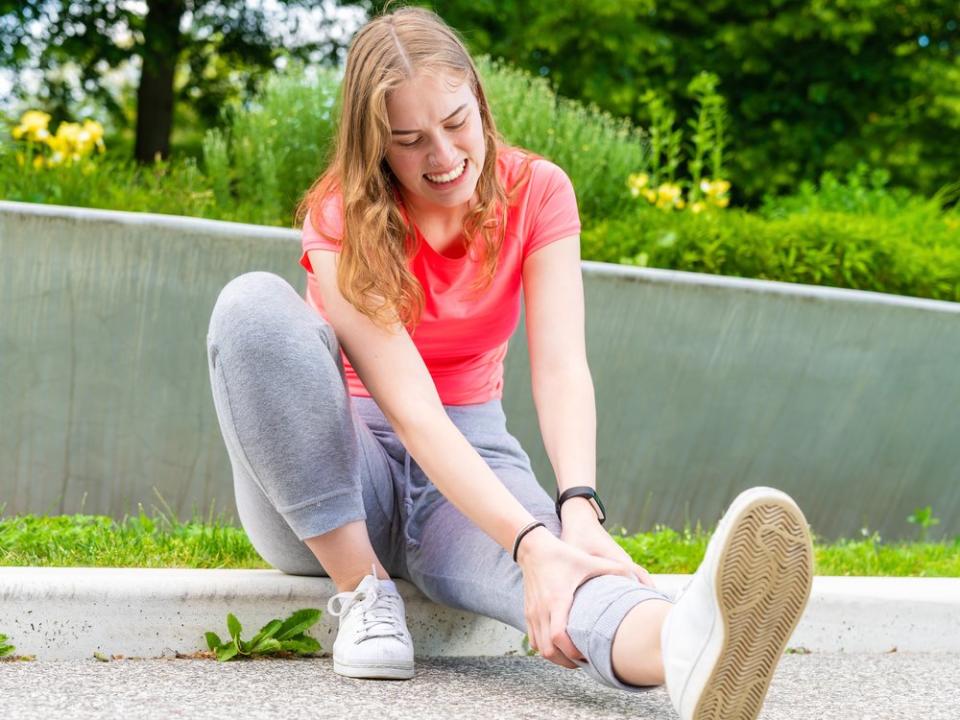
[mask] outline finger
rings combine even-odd
[[[647,570],[638,564],[633,564],[633,570],[635,575],[643,585],[645,585],[655,589],[655,585],[652,577]]]
[[[557,605],[551,615],[550,628],[551,643],[563,654],[565,660],[571,664],[566,667],[579,667],[571,660],[586,660],[574,644],[566,631],[566,626],[571,603],[563,603],[564,607]]]
[[[528,644],[531,650],[539,652],[539,648],[535,631],[535,623],[533,618],[529,616],[526,617],[527,629],[527,634]]]
[[[618,575],[632,579],[636,578],[635,570],[633,566],[618,562],[608,561],[595,566],[587,573],[586,578],[590,578],[608,574]]]
[[[542,613],[538,627],[538,636],[541,642],[541,655],[545,658],[554,663],[563,665],[564,662],[571,662],[565,658],[561,659],[557,656],[561,654],[552,642],[550,631],[549,618]]]
[[[573,604],[573,595],[557,600],[550,609],[550,643],[564,656],[558,659],[558,664],[572,669],[579,666],[573,662],[574,658],[581,660],[585,659],[567,633],[567,621],[570,616],[570,608]]]

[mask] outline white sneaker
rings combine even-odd
[[[793,500],[782,491],[758,486],[739,494],[721,520],[707,548],[705,558],[665,620],[660,637],[667,691],[682,720],[756,720],[780,657],[805,608],[813,582],[812,543],[805,518]]]
[[[377,579],[375,567],[372,574],[364,577],[355,591],[337,593],[328,601],[327,609],[330,614],[340,618],[338,634],[333,646],[334,671],[341,675],[356,678],[407,679],[414,677],[414,651],[412,639],[406,625],[404,603],[393,581]],[[337,600],[341,606],[335,610]]]

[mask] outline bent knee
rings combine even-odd
[[[292,309],[299,309],[302,300],[292,286],[280,276],[265,271],[256,271],[243,274],[230,281],[220,292],[211,313],[207,339],[208,345],[218,344],[226,338],[241,335],[255,329],[258,333],[267,332]]]

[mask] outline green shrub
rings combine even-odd
[[[220,207],[229,209],[230,220],[291,227],[297,202],[324,169],[334,127],[333,111],[340,77],[334,70],[321,69],[313,77],[300,68],[293,68],[288,72],[270,77],[263,91],[248,108],[232,106],[224,113],[224,127],[207,132],[203,144],[204,166]]]
[[[335,105],[340,75],[328,70],[311,77],[297,69],[271,79],[252,107],[232,109],[225,114],[225,128],[207,132],[204,143],[204,164],[220,208],[233,207],[232,219],[268,224],[291,225],[297,201],[324,169],[335,127]],[[628,122],[557,96],[543,79],[482,58],[477,62],[500,132],[509,143],[525,147],[552,160],[568,172],[577,190],[583,216],[596,217],[623,212],[630,204],[617,179],[645,166],[646,154],[642,134]]]
[[[960,212],[941,210],[942,197],[927,201],[883,188],[879,180],[869,187],[862,182],[866,171],[861,169],[843,183],[825,174],[820,190],[805,184],[795,196],[768,200],[759,215],[736,209],[701,213],[662,211],[640,202],[629,215],[601,222],[583,232],[583,255],[585,259],[662,268],[866,290],[955,301],[960,300]]]
[[[556,95],[546,80],[484,57],[478,60],[478,66],[499,131],[509,143],[528,149],[553,161],[567,171],[576,189],[581,214],[586,219],[620,214],[631,206],[631,199],[623,192],[622,181],[628,174],[646,168],[649,157],[643,134],[628,121]]]
[[[0,198],[15,201],[207,217],[216,216],[214,196],[206,178],[193,160],[163,162],[151,167],[140,166],[131,160],[123,159],[110,154],[87,163],[46,168],[22,167],[11,144],[0,142]]]

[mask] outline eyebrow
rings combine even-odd
[[[450,120],[468,106],[464,103],[456,109],[440,122],[444,123]],[[418,130],[392,130],[391,135],[398,135],[415,134],[421,131]]]

